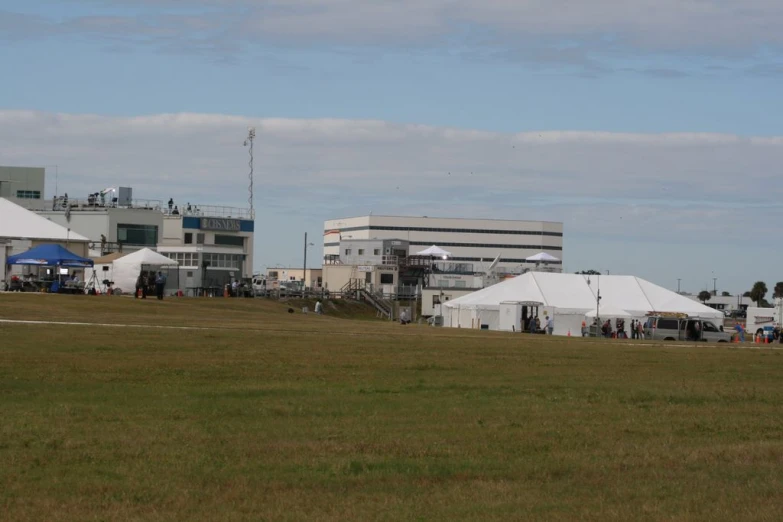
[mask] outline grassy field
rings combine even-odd
[[[0,324],[0,519],[17,521],[98,520],[206,521],[259,520],[783,520],[783,351],[744,348],[618,343],[399,325],[370,320],[361,307],[344,304],[324,317],[287,312],[288,305],[260,300],[192,299],[141,302],[126,298],[0,294],[0,318],[195,327],[199,329]]]

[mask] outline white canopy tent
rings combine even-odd
[[[526,258],[526,261],[539,263],[542,262],[557,262],[561,260],[549,254],[544,252],[539,253],[534,255]]]
[[[120,289],[126,293],[133,292],[137,279],[143,268],[152,269],[156,269],[162,267],[178,267],[178,262],[160,254],[148,248],[144,248],[140,250],[123,256],[114,260],[110,264],[95,265],[94,269],[96,278],[100,284],[104,279],[108,279],[114,282],[114,289]],[[85,277],[91,277],[92,273],[89,270]],[[108,271],[103,269],[104,265],[108,267]],[[106,276],[103,274],[109,272]]]
[[[443,256],[450,257],[451,253],[435,245],[434,245],[422,251],[416,253],[416,255],[424,256],[443,257]]]
[[[544,303],[538,309],[538,315],[543,322],[546,315],[554,316],[555,334],[563,335],[580,331],[582,322],[589,312],[595,313],[597,292],[600,284],[601,304],[600,316],[604,317],[603,311],[610,309],[625,312],[624,318],[643,319],[649,312],[672,312],[707,318],[722,319],[723,313],[671,291],[634,276],[591,276],[576,274],[529,272],[524,274],[450,301],[443,304],[444,325],[465,328],[475,327],[478,319],[491,330],[497,328],[500,303],[507,301],[523,301]]]

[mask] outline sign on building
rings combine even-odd
[[[228,231],[233,232],[237,232],[241,231],[240,220],[235,219],[217,218],[201,218],[200,229],[205,230]]]
[[[358,266],[358,271],[361,272],[372,272],[373,270],[373,266],[370,266],[367,265],[363,266]]]

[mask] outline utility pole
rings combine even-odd
[[[306,289],[306,271],[307,249],[307,232],[305,232],[304,237],[304,251],[303,274],[303,293]]]
[[[714,286],[713,293],[714,296],[717,296],[717,289],[716,285],[717,279],[716,277],[713,277]]]
[[[677,286],[677,293],[680,294],[680,284],[681,280],[679,277],[677,280],[678,285]]]

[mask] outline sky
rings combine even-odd
[[[255,144],[256,272],[270,266],[301,266],[304,232],[311,242],[308,266],[320,257],[324,219],[377,214],[563,221],[565,270],[592,269],[639,276],[668,288],[696,292],[717,285],[719,291],[743,292],[762,279],[771,288],[782,279],[780,228],[783,210],[783,3],[778,0],[545,0],[35,0],[0,0],[0,165],[47,166],[47,198],[56,191],[75,197],[110,186],[132,186],[135,197],[248,207],[248,149],[242,146],[250,125],[258,129]]]

